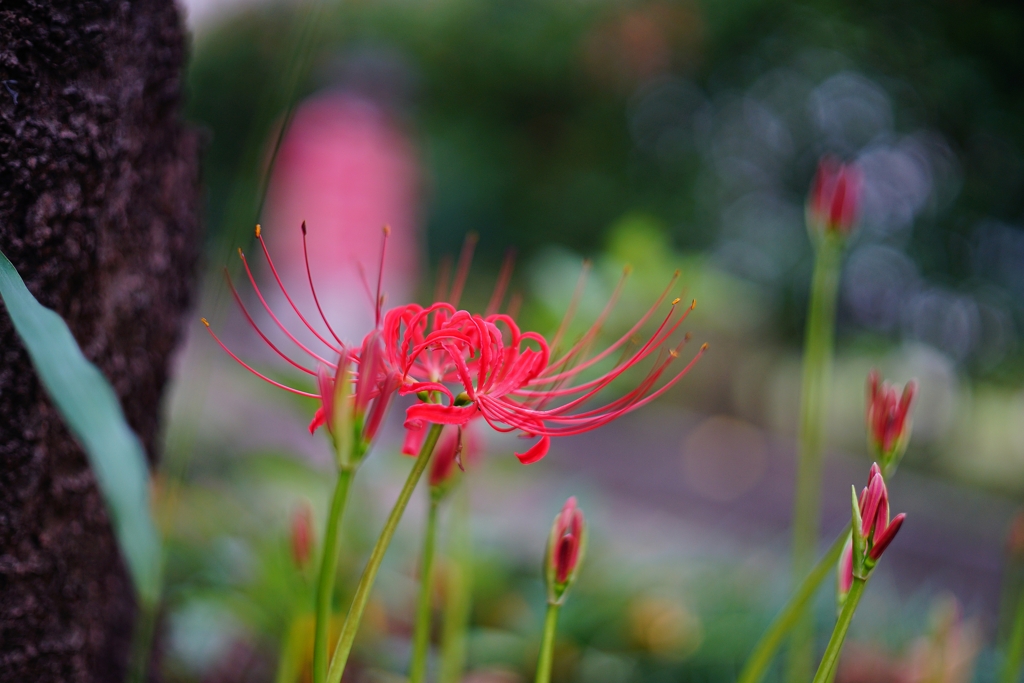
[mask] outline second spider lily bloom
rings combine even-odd
[[[591,357],[586,354],[615,299],[615,295],[592,328],[564,354],[554,360],[548,342],[536,332],[522,332],[509,315],[479,316],[460,311],[426,335],[418,345],[403,345],[398,355],[403,368],[430,376],[404,385],[402,392],[434,392],[436,396],[448,398],[446,403],[423,402],[408,408],[406,426],[415,430],[424,423],[463,424],[479,415],[494,429],[505,432],[517,431],[528,437],[539,437],[539,441],[517,456],[525,465],[537,461],[548,453],[551,437],[580,434],[605,424],[654,400],[683,377],[707,348],[705,344],[685,367],[659,386],[659,381],[679,354],[688,336],[671,349],[664,348],[694,305],[678,310],[679,298],[673,301],[662,321],[647,340],[618,360],[611,369],[585,382],[580,377],[632,341],[640,329],[661,304],[669,288],[627,333],[606,349]],[[632,390],[602,406],[584,410],[585,404],[623,375],[653,355],[655,360],[645,376]],[[456,395],[445,383],[455,381],[463,391]]]
[[[863,180],[860,170],[855,164],[842,164],[833,157],[825,156],[820,161],[807,203],[807,218],[808,226],[814,237],[829,235],[847,236],[852,231],[858,217]]]
[[[840,561],[840,589],[848,590],[854,577],[866,580],[885,550],[895,537],[904,522],[905,514],[899,514],[890,521],[890,510],[887,490],[881,470],[877,464],[873,464],[869,475],[868,484],[858,497],[855,486],[852,492],[852,509],[851,540]]]
[[[548,542],[545,560],[545,580],[547,587],[549,604],[561,604],[569,587],[575,582],[584,555],[586,544],[586,526],[584,517],[575,497],[570,497],[554,520]]]
[[[882,463],[885,474],[889,475],[902,457],[907,447],[911,432],[910,410],[917,391],[917,384],[914,380],[907,383],[901,393],[894,387],[880,380],[879,372],[873,370],[869,375],[868,381],[867,430],[869,448],[872,456]]]
[[[314,370],[282,351],[255,322],[229,278],[228,283],[235,300],[248,322],[270,349],[296,369],[316,379],[317,393],[300,390],[271,379],[244,362],[219,339],[205,319],[203,321],[211,335],[227,353],[249,371],[273,385],[299,395],[320,399],[320,405],[308,426],[311,433],[325,425],[332,437],[340,466],[347,467],[358,462],[359,458],[366,453],[382,422],[387,409],[398,387],[398,376],[388,370],[381,333],[382,315],[381,277],[389,229],[385,226],[377,284],[377,293],[372,302],[376,315],[376,327],[368,334],[358,348],[344,344],[335,332],[321,308],[310,270],[306,244],[307,228],[302,223],[302,238],[310,291],[325,333],[318,330],[297,307],[278,274],[263,237],[261,227],[257,224],[255,234],[270,270],[285,300],[316,342],[306,343],[288,329],[270,307],[254,276],[244,253],[239,250],[245,273],[260,303],[270,318],[291,343],[315,365]]]

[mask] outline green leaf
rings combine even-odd
[[[84,448],[105,501],[119,543],[141,600],[149,605],[156,602],[160,590],[162,554],[161,545],[149,504],[148,468],[141,443],[127,424],[118,398],[102,373],[85,358],[66,324],[57,313],[43,306],[35,299],[10,261],[0,252],[0,294],[16,330],[26,347],[42,383],[70,429]]]

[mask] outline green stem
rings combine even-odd
[[[439,683],[458,683],[462,680],[466,661],[466,639],[470,616],[472,575],[471,539],[469,525],[470,509],[469,488],[464,482],[456,491],[457,499],[453,507],[450,537],[450,569],[446,582],[444,616],[441,637]]]
[[[810,304],[806,328],[800,411],[798,465],[794,508],[792,569],[795,583],[811,569],[819,536],[823,445],[825,421],[833,358],[835,312],[843,243],[841,236],[824,235],[817,249],[812,283]],[[813,619],[809,616],[795,625],[790,655],[787,680],[791,683],[802,683],[810,677],[813,641]]]
[[[1017,603],[1012,629],[1007,644],[1007,650],[1000,679],[1001,683],[1016,683],[1020,677],[1021,665],[1024,658],[1024,591],[1023,589]]]
[[[855,577],[850,591],[847,596],[820,664],[812,683],[827,683],[836,667],[849,626],[866,585],[866,580]]]
[[[328,663],[327,654],[331,607],[338,560],[338,530],[345,505],[349,488],[354,472],[350,469],[339,470],[333,495],[324,538],[321,566],[317,587],[313,664],[313,676],[315,683],[322,683],[326,680]]]
[[[136,624],[132,649],[132,658],[128,681],[135,683],[144,683],[148,678],[151,648],[159,609],[158,602],[149,602],[143,601],[140,606]]]
[[[410,683],[423,683],[426,676],[428,647],[430,638],[431,614],[431,599],[433,579],[433,564],[436,536],[438,500],[431,494],[429,504],[426,528],[421,558],[421,573],[409,677]]]
[[[557,622],[560,605],[556,603],[549,603],[546,615],[540,653],[538,661],[535,683],[546,683],[550,682]]]
[[[340,683],[364,611],[367,604],[376,576],[395,531],[416,486],[428,464],[441,431],[442,425],[433,424],[430,429],[419,454],[378,539],[372,551],[357,588],[332,658],[327,677],[328,683]]]
[[[736,683],[758,683],[764,676],[784,638],[794,627],[807,609],[821,583],[834,569],[847,539],[849,530],[845,528],[814,567],[806,576],[796,591],[770,625],[754,648],[738,678]]]

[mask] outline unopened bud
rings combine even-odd
[[[858,216],[863,181],[861,171],[854,164],[843,164],[830,155],[821,159],[812,186],[807,205],[807,220],[809,229],[813,236],[833,235],[846,236],[852,231]]]
[[[873,464],[869,475],[868,486],[864,488],[858,498],[854,487],[852,501],[853,505],[851,531],[852,561],[852,575],[865,580],[885,550],[896,536],[906,516],[901,513],[890,521],[889,516],[890,512],[888,494],[882,473],[877,464]]]
[[[312,510],[310,504],[304,500],[294,511],[292,515],[290,534],[290,542],[293,561],[300,570],[304,570],[311,558],[313,533]]]
[[[545,575],[548,591],[549,604],[561,604],[568,589],[575,581],[584,554],[586,543],[586,530],[584,516],[579,508],[575,497],[570,497],[555,520],[549,538],[545,564]]]
[[[869,449],[872,457],[881,462],[886,475],[891,475],[905,452],[910,439],[912,424],[909,413],[917,391],[917,383],[913,381],[908,382],[900,393],[896,388],[881,380],[878,372],[873,370],[868,377],[868,401],[866,417]]]

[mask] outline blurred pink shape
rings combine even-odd
[[[358,344],[373,324],[373,304],[358,271],[361,264],[371,292],[376,289],[383,225],[391,226],[383,275],[383,290],[387,296],[386,306],[407,301],[414,291],[419,263],[418,226],[420,171],[414,146],[389,113],[365,99],[335,92],[313,97],[299,106],[283,141],[271,179],[263,226],[264,234],[280,275],[299,311],[315,310],[304,260],[300,225],[305,221],[308,229],[309,266],[320,303],[332,327],[347,344]],[[263,273],[267,292],[275,292],[270,305],[283,320],[293,312],[267,272]],[[317,327],[317,315],[310,321]]]

